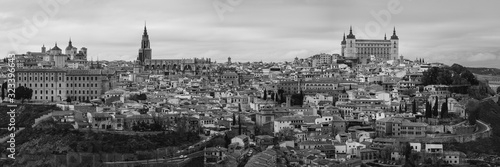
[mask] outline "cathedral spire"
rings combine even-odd
[[[386,34],[384,34],[384,40],[387,40]]]
[[[146,20],[144,26],[144,31],[143,35],[147,35],[147,27],[146,29],[147,25],[146,27]]]

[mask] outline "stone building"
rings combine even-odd
[[[349,33],[346,38],[345,33],[341,45],[341,55],[347,59],[356,59],[363,64],[365,64],[370,61],[375,59],[380,60],[393,60],[398,59],[399,51],[399,39],[394,28],[393,34],[389,40],[385,35],[384,39],[356,39],[355,35],[352,32],[352,26]]]

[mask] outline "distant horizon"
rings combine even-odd
[[[88,47],[89,59],[134,61],[137,57],[142,33],[146,21],[151,45],[152,59],[209,58],[218,62],[227,61],[227,57],[231,57],[234,62],[274,62],[293,61],[294,57],[305,58],[321,53],[340,54],[340,44],[343,34],[348,32],[351,25],[356,39],[383,39],[385,34],[391,36],[394,26],[400,39],[400,54],[407,59],[423,58],[428,62],[438,62],[451,65],[455,63],[468,67],[477,67],[500,68],[500,23],[495,21],[500,12],[495,8],[500,5],[500,1],[489,1],[473,2],[464,0],[422,1],[398,0],[374,1],[282,0],[237,0],[241,3],[227,4],[226,0],[203,1],[199,0],[141,1],[125,0],[118,2],[91,0],[75,0],[59,1],[56,8],[48,8],[44,2],[7,0],[1,2],[0,24],[0,52],[6,55],[12,51],[22,54],[29,52],[39,52],[43,44],[48,49],[53,48],[55,41],[63,51],[71,37],[74,47]]]

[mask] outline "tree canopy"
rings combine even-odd
[[[129,97],[130,100],[138,101],[141,100],[147,100],[147,95],[143,93],[139,94],[135,94]]]
[[[33,94],[33,90],[29,88],[22,86],[15,88],[15,99],[18,100],[22,100],[23,103],[25,99],[31,99]]]
[[[276,136],[277,136],[279,141],[295,140],[295,133],[293,129],[291,128],[284,128],[282,129],[278,132]]]
[[[263,93],[264,93],[263,98],[265,100],[267,100],[267,89],[265,89]]]
[[[424,85],[475,85],[479,84],[479,82],[473,74],[466,68],[458,64],[454,64],[450,67],[433,67],[429,69],[423,73],[422,81]]]
[[[425,117],[427,118],[431,118],[432,116],[431,106],[429,102],[427,101],[426,100],[426,104]]]
[[[475,125],[477,120],[479,117],[479,108],[480,108],[479,104],[480,102],[478,100],[472,99],[466,104],[466,112],[468,115],[467,119],[470,125]]]
[[[439,102],[438,104],[438,99],[437,96],[433,107],[433,112],[432,113],[433,117],[437,117],[439,115],[438,110]]]
[[[1,100],[4,100],[5,96],[5,90],[7,90],[7,82],[4,82],[1,86]]]
[[[442,104],[441,111],[441,118],[448,118],[448,107],[447,102],[448,104],[448,98],[446,98],[445,103]]]

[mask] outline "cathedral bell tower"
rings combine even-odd
[[[144,31],[142,36],[141,47],[139,50],[138,58],[137,59],[140,63],[141,64],[145,64],[143,63],[147,60],[151,60],[151,55],[152,51],[150,47],[150,43],[149,38],[147,31],[146,24],[144,27]]]

